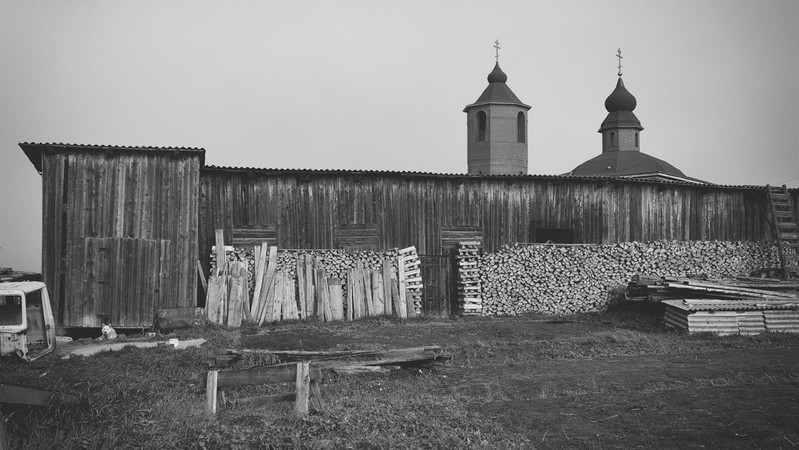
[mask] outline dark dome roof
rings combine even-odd
[[[607,98],[605,102],[605,107],[608,112],[625,111],[633,111],[637,105],[637,102],[635,98],[625,87],[621,77],[619,77],[616,87],[612,93]]]
[[[489,83],[499,82],[503,83],[507,82],[507,76],[501,69],[497,61],[492,72],[488,75],[487,79]]]
[[[691,179],[678,169],[667,162],[638,151],[614,151],[603,153],[577,166],[570,174],[577,176],[606,176],[610,177],[631,176],[650,174],[660,174],[687,179]]]

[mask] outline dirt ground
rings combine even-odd
[[[245,348],[319,350],[323,349],[390,348],[440,344],[454,357],[452,363],[433,370],[447,391],[469,398],[469,412],[499,421],[507,432],[524,435],[538,448],[799,448],[799,349],[793,340],[784,345],[738,336],[720,338],[712,336],[696,337],[662,329],[659,312],[647,312],[639,320],[603,321],[602,317],[554,319],[535,317],[488,318],[400,323],[386,321],[378,327],[354,323],[335,326],[297,325],[245,332],[239,344]]]

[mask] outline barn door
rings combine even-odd
[[[419,255],[420,267],[424,288],[422,294],[422,311],[424,315],[433,317],[446,318],[451,316],[454,310],[452,306],[456,300],[456,295],[453,257],[449,255]]]
[[[168,290],[168,268],[170,263],[169,240],[102,238],[86,238],[84,246],[85,250],[84,281],[84,298],[81,307],[79,324],[70,319],[70,326],[98,327],[105,323],[117,327],[152,327],[155,312],[159,309]],[[70,318],[74,315],[70,311]]]

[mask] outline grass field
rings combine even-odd
[[[767,334],[753,337],[692,335],[670,331],[661,326],[662,311],[649,308],[628,308],[611,312],[558,317],[546,316],[487,317],[445,320],[418,319],[407,321],[380,319],[338,323],[298,322],[260,328],[246,327],[236,330],[205,328],[184,331],[168,337],[209,339],[202,348],[178,351],[166,348],[134,349],[63,360],[52,354],[28,365],[8,358],[0,362],[0,380],[62,391],[76,396],[77,400],[56,399],[49,408],[3,408],[12,448],[634,448],[799,448],[799,335]],[[199,385],[205,359],[231,348],[290,350],[359,349],[386,349],[440,344],[453,358],[447,365],[396,370],[388,374],[339,375],[325,371],[321,389],[326,409],[303,418],[293,417],[291,404],[264,407],[232,406],[211,417],[204,409],[204,389]],[[250,389],[229,389],[230,397],[252,393]],[[249,358],[238,366],[259,364]]]

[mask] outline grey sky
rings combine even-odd
[[[616,85],[616,48],[622,47],[625,85],[638,98],[636,113],[645,129],[641,135],[642,152],[668,161],[690,176],[722,184],[799,184],[799,1],[709,0],[673,1],[334,1],[0,1],[0,211],[0,265],[38,271],[40,262],[41,180],[16,143],[25,141],[97,144],[205,147],[207,164],[256,167],[403,170],[455,173],[466,172],[466,116],[461,110],[481,94],[494,61],[493,40],[501,40],[500,63],[514,92],[532,108],[529,118],[530,174],[562,174],[601,152],[599,126],[605,116],[604,101]]]

